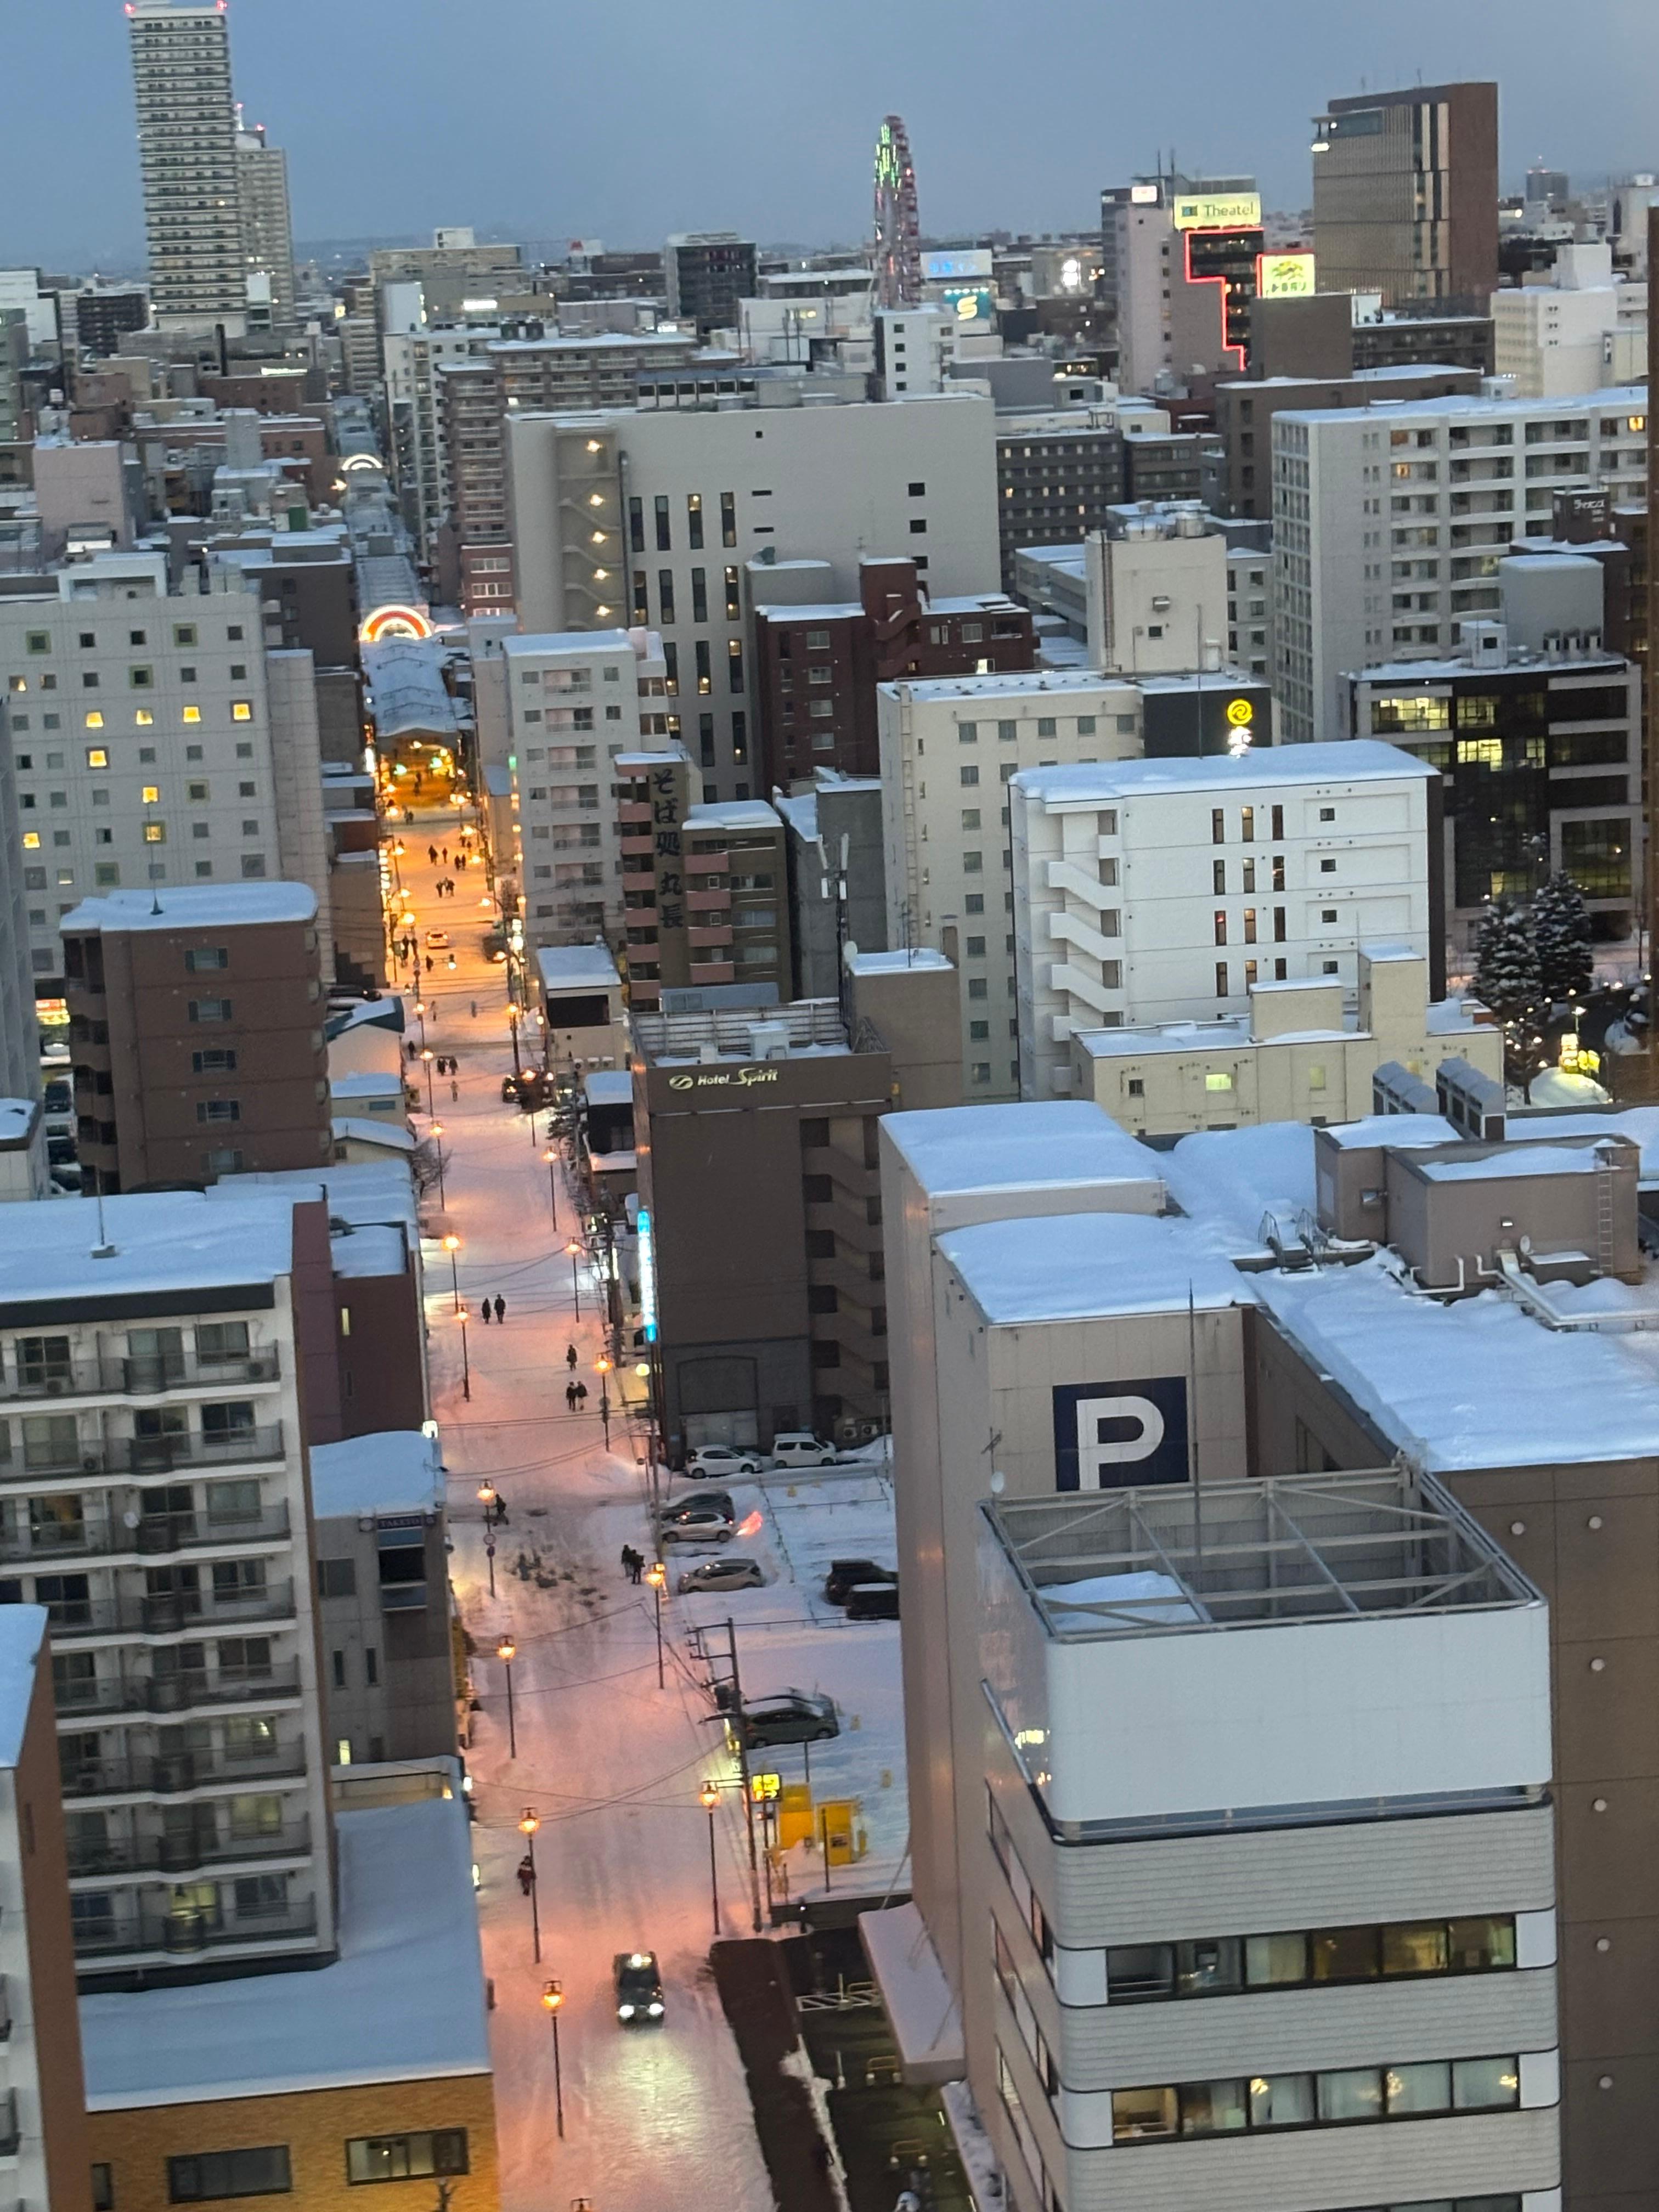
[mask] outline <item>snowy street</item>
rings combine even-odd
[[[865,1890],[896,1875],[906,1843],[896,1622],[848,1623],[818,1595],[830,1558],[851,1553],[892,1559],[890,1487],[882,1471],[770,1475],[735,1486],[740,1516],[758,1505],[764,1525],[740,1545],[763,1562],[766,1588],[678,1597],[678,1575],[706,1553],[671,1553],[662,1613],[665,1686],[659,1688],[652,1589],[630,1585],[618,1562],[625,1542],[650,1553],[641,1438],[613,1407],[609,1452],[601,1439],[598,1301],[584,1279],[580,1322],[573,1312],[574,1199],[561,1173],[555,1227],[541,1122],[501,1102],[501,1078],[513,1067],[503,969],[484,956],[481,870],[457,876],[454,896],[437,898],[428,844],[455,848],[454,817],[421,814],[403,832],[402,873],[418,929],[445,928],[454,942],[422,977],[428,1048],[459,1060],[458,1098],[435,1079],[446,1161],[447,1229],[454,1234],[471,1398],[464,1396],[462,1324],[455,1314],[448,1253],[425,1246],[434,1402],[449,1479],[453,1585],[473,1647],[475,1839],[486,1972],[494,1978],[492,2027],[504,2212],[560,2212],[582,2197],[599,2212],[647,2212],[670,2202],[763,2212],[773,2203],[738,2060],[706,1961],[713,1931],[709,1820],[698,1795],[706,1777],[722,1784],[712,1829],[722,1934],[750,1933],[749,1872],[737,1766],[687,1654],[687,1628],[736,1620],[745,1694],[792,1686],[830,1691],[839,1705],[842,1735],[811,1749],[816,1794],[860,1796],[869,1860],[832,1878]],[[611,1986],[613,1954],[640,1948],[659,1954],[666,2007],[660,2028],[619,2025]],[[525,1808],[533,1806],[542,1961],[533,1959],[531,1905],[517,1880]],[[563,1983],[559,2027],[566,2136],[556,2137],[552,2034],[540,1997],[547,1978]],[[490,1597],[479,1485],[488,1479],[506,1503]],[[823,1887],[823,1870],[803,1845],[792,1853],[791,1893]],[[567,1347],[574,1343],[589,1395],[582,1413],[566,1410]],[[755,1759],[798,1781],[803,1755],[792,1745]],[[506,1673],[495,1647],[510,1633],[515,1758],[510,1752]],[[481,1302],[501,1296],[505,1319],[483,1325]]]

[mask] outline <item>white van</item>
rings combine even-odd
[[[836,1448],[819,1440],[809,1431],[779,1432],[775,1436],[770,1454],[775,1467],[781,1468],[820,1467],[833,1464],[838,1456]]]

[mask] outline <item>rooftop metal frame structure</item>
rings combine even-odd
[[[1541,1594],[1435,1479],[1399,1465],[1359,1472],[1284,1476],[1214,1485],[1148,1486],[1091,1495],[993,1501],[982,1509],[1052,1636],[1065,1638],[1184,1633],[1297,1622],[1513,1607],[1542,1602]],[[1176,1584],[1187,1607],[1169,1590],[1055,1607],[1047,1595],[1060,1586],[1101,1577],[1151,1573]]]
[[[787,1030],[789,1048],[811,1045],[846,1048],[848,1040],[838,1003],[835,999],[785,1000],[769,1006],[670,1013],[635,1012],[633,1017],[635,1036],[641,1052],[649,1062],[682,1055],[696,1059],[700,1047],[711,1046],[722,1054],[752,1055],[751,1030],[757,1025]]]

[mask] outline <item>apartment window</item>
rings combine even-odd
[[[240,1121],[240,1102],[234,1100],[208,1100],[197,1103],[197,1119],[199,1125],[235,1123]]]
[[[222,947],[196,947],[185,949],[185,965],[186,972],[198,973],[227,969],[228,964],[228,950]]]
[[[1228,928],[1227,915],[1224,909],[1216,909],[1213,915],[1214,943],[1218,946],[1225,946],[1228,941]]]
[[[1247,944],[1254,944],[1256,940],[1256,911],[1253,908],[1246,908],[1243,916],[1243,941]]]
[[[1212,843],[1219,845],[1225,842],[1224,809],[1214,809],[1212,812]]]
[[[355,1560],[349,1558],[318,1560],[319,1595],[323,1598],[349,1597],[356,1595]],[[343,1686],[343,1655],[337,1653],[337,1686]]]
[[[726,491],[720,494],[721,540],[723,547],[734,548],[738,543],[734,493]]]
[[[1283,908],[1274,908],[1273,911],[1273,941],[1283,942],[1287,940],[1287,910]]]
[[[746,760],[746,714],[741,711],[734,711],[732,715],[732,744],[734,761],[740,763]],[[739,786],[735,795],[742,799],[748,795],[746,787]]]
[[[1337,862],[1334,857],[1328,856],[1321,858],[1320,869],[1322,873],[1334,873],[1337,870]]]
[[[959,769],[959,780],[962,786],[965,787],[977,787],[980,780],[977,764],[965,764]]]
[[[135,689],[145,689],[153,688],[153,670],[148,665],[135,665],[129,668],[129,687]]]
[[[27,651],[32,654],[43,654],[51,651],[51,639],[49,632],[33,631],[27,634]]]
[[[729,690],[734,695],[741,695],[744,691],[743,647],[739,640],[733,638],[727,641]]]
[[[972,744],[977,743],[977,726],[974,721],[958,723],[958,742],[964,744]]]
[[[1218,998],[1224,998],[1229,995],[1228,963],[1224,961],[1215,963],[1215,994]]]
[[[635,623],[642,625],[649,622],[647,587],[647,575],[645,570],[636,568],[632,573],[632,608]]]
[[[1223,896],[1225,892],[1225,861],[1218,860],[1212,863],[1212,891],[1215,896]]]
[[[707,585],[707,571],[701,567],[691,570],[692,601],[692,617],[694,623],[703,624],[708,621]]]
[[[1108,2001],[1114,2005],[1376,1979],[1510,1970],[1516,1964],[1514,1916],[1486,1916],[1462,1919],[1379,1924],[1237,1938],[1224,1937],[1109,1948],[1107,1954]]]
[[[1243,842],[1249,843],[1255,841],[1255,807],[1247,806],[1241,809],[1241,836]]]
[[[198,630],[194,624],[175,624],[173,632],[173,638],[175,647],[194,647],[198,642]]]
[[[630,496],[628,502],[630,549],[635,551],[642,551],[645,548],[642,501],[639,496]]]
[[[224,999],[204,999],[188,1001],[188,1018],[192,1024],[209,1024],[228,1023],[232,1018],[232,1002]]]
[[[204,2202],[220,2198],[291,2192],[292,2187],[288,2146],[280,2145],[258,2148],[243,2148],[167,2159],[169,2201],[175,2203]]]
[[[678,644],[670,641],[664,643],[665,674],[665,695],[671,697],[678,696],[679,688],[678,659]]]
[[[1509,2057],[1344,2069],[1321,2073],[1289,2073],[1113,2092],[1113,2137],[1115,2143],[1400,2119],[1461,2111],[1515,2109],[1519,2100],[1518,2059]]]
[[[671,624],[675,621],[674,582],[672,570],[665,568],[659,571],[658,583],[659,590],[659,617],[663,624]]]
[[[1018,722],[1012,720],[1001,720],[997,724],[999,742],[1016,743],[1018,734]]]
[[[655,547],[659,552],[666,552],[672,550],[670,519],[670,502],[667,495],[657,495],[654,499]]]
[[[94,2162],[92,2166],[92,2195],[93,2212],[114,2212],[115,2201],[112,2179],[112,2167],[108,2162]]]
[[[726,618],[729,621],[735,621],[740,618],[741,606],[738,573],[735,567],[726,567],[724,571],[726,605]]]
[[[469,2171],[467,2132],[461,2128],[378,2137],[350,2139],[346,2143],[348,2182],[359,2185],[450,2174],[465,2174]]]
[[[697,694],[708,696],[712,692],[712,671],[711,647],[708,641],[700,639],[695,641],[695,651]]]

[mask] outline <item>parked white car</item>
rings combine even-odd
[[[838,1456],[836,1446],[822,1442],[809,1431],[778,1432],[774,1437],[771,1454],[775,1465],[780,1468],[821,1467],[835,1463]]]
[[[700,1480],[720,1476],[751,1475],[760,1472],[763,1456],[754,1449],[742,1449],[723,1444],[709,1444],[694,1448],[687,1455],[685,1468],[686,1476]]]

